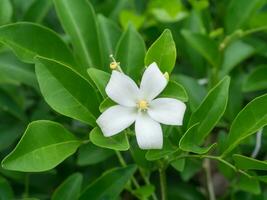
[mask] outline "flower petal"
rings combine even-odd
[[[104,135],[104,136],[108,137],[116,134],[122,131],[127,128],[135,121],[137,114],[137,110],[134,108],[126,107],[118,105],[109,108],[104,112],[103,112],[97,120],[97,123],[101,129]]]
[[[183,102],[176,99],[170,98],[158,98],[150,102],[148,111],[147,111],[151,118],[158,122],[169,125],[182,125],[183,121],[184,114],[186,109],[186,105]]]
[[[136,106],[136,101],[137,103],[138,99],[139,90],[136,84],[131,78],[124,74],[120,72],[113,70],[111,77],[107,85],[105,90],[107,94],[112,100],[121,105],[126,106]]]
[[[167,80],[166,79],[160,70],[155,62],[151,64],[150,64],[146,70],[145,71],[142,78],[140,87],[141,97],[149,101],[153,99],[157,96],[163,91],[167,84]]]
[[[137,117],[135,125],[135,130],[137,141],[138,144],[141,149],[161,149],[163,145],[163,137],[162,130],[160,124],[149,117],[147,113],[140,112]]]

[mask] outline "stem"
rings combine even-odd
[[[149,178],[146,176],[141,168],[139,168],[139,173],[140,171],[141,176],[143,179],[146,185],[151,185]],[[152,198],[154,200],[158,200],[158,199],[155,193],[153,191]]]
[[[216,200],[214,189],[214,188],[211,175],[210,162],[210,160],[206,159],[205,160],[203,166],[204,170],[206,174],[207,188],[209,196],[209,200]]]
[[[160,168],[159,171],[160,179],[161,195],[161,200],[167,200],[167,188],[166,190],[167,186],[166,181],[166,177],[165,168]]]
[[[28,198],[29,196],[29,176],[30,176],[28,172],[25,176],[25,184],[24,182],[25,186],[23,197],[25,198]]]
[[[127,164],[119,151],[115,151],[118,159],[121,165],[121,166],[126,167],[127,165]],[[131,180],[133,184],[136,188],[140,188],[140,186],[138,182],[137,181],[134,176],[131,178]]]

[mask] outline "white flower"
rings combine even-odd
[[[113,70],[110,80],[106,87],[106,92],[110,99],[119,104],[109,108],[97,119],[97,123],[106,137],[112,136],[122,131],[135,122],[135,131],[138,145],[142,149],[161,149],[163,145],[163,135],[160,123],[170,125],[182,125],[183,118],[186,107],[184,103],[176,99],[170,98],[159,98],[155,99],[164,89],[168,82],[158,67],[156,63],[152,63],[144,72],[139,89],[135,82],[128,76],[120,72]]]

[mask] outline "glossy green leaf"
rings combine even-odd
[[[226,48],[224,52],[224,56],[222,66],[222,68],[220,72],[221,74],[221,76],[223,76],[229,73],[232,69],[243,61],[251,56],[252,56],[255,51],[254,47],[244,42],[238,40],[232,43]]]
[[[233,158],[235,162],[236,167],[243,170],[267,170],[267,161],[261,161],[250,157],[242,156],[244,155],[235,154],[234,153]]]
[[[249,74],[244,83],[243,87],[243,91],[248,92],[252,92],[254,91],[267,89],[267,65],[260,65],[262,66],[257,67]]]
[[[118,62],[120,62],[120,65],[124,73],[128,75],[132,78],[136,80],[140,78],[142,73],[144,69],[144,61],[146,50],[145,44],[143,39],[140,34],[136,31],[134,27],[130,24],[127,29],[122,35],[118,43],[116,50],[116,55],[115,57]]]
[[[98,106],[99,105],[96,94],[92,86],[84,79],[76,73],[68,66],[58,62],[46,58],[38,57],[38,62],[36,65],[36,73],[38,81],[40,86],[41,92],[44,97],[46,101],[53,109],[62,114],[75,119],[79,120],[83,122],[91,125],[95,125],[95,121],[97,116],[99,115]]]
[[[5,169],[26,172],[39,172],[49,170],[53,168],[63,161],[68,157],[73,154],[80,145],[81,141],[76,138],[68,131],[61,125],[51,121],[41,120],[30,123],[25,132],[23,136],[15,148],[2,162],[2,167]]]
[[[225,26],[227,33],[229,33],[233,32],[239,28],[242,28],[249,20],[252,16],[265,2],[265,0],[252,0],[254,1],[248,0],[243,0],[242,3],[239,1],[235,0],[231,0],[227,7],[225,19]]]
[[[184,151],[192,152],[198,154],[204,154],[208,152],[215,146],[216,146],[216,143],[209,145],[211,146],[204,147],[200,147],[201,141],[197,138],[199,138],[198,133],[199,135],[198,129],[199,131],[199,124],[197,123],[188,129],[181,139],[180,138],[179,145],[180,149],[181,149]]]
[[[116,103],[109,98],[105,98],[107,99],[104,99],[101,103],[99,107],[100,112],[103,112],[110,107],[116,105]]]
[[[99,24],[100,36],[102,37],[100,37],[103,44],[103,48],[101,50],[104,60],[103,68],[106,72],[109,68],[109,65],[111,61],[110,56],[111,54],[115,54],[116,46],[118,42],[121,35],[121,31],[119,27],[118,27],[116,23],[108,18],[107,18],[102,15],[98,15],[97,18]]]
[[[79,200],[85,200],[92,199],[96,200],[111,199],[116,199],[123,190],[126,184],[130,179],[133,175],[136,170],[136,166],[134,165],[129,165],[129,166],[121,168],[116,168],[106,172],[100,177],[85,189],[85,190],[80,197]]]
[[[167,72],[170,74],[172,71],[175,65],[176,59],[176,50],[175,43],[173,39],[171,31],[168,29],[166,29],[154,43],[149,48],[145,57],[145,65],[147,66],[155,61],[163,73]]]
[[[182,85],[181,85],[178,83],[174,81],[169,81],[167,86],[164,90],[160,95],[159,97],[163,97],[172,98],[180,100],[184,102],[188,101],[188,97],[186,92]]]
[[[197,33],[194,33],[187,30],[182,30],[182,32],[181,32],[185,39],[189,44],[190,45],[210,63],[213,67],[218,68],[220,64],[221,60],[218,45],[212,39],[205,35]]]
[[[0,199],[3,200],[9,200],[14,199],[14,194],[10,185],[6,179],[0,176]]]
[[[82,183],[82,178],[83,180],[82,174],[78,173],[74,173],[65,180],[55,191],[52,196],[52,200],[78,200],[81,191]]]
[[[96,127],[89,133],[90,141],[97,146],[110,149],[121,151],[125,151],[129,149],[129,144],[127,136],[125,132],[120,133],[114,136],[109,137],[105,137],[101,131],[98,127]]]
[[[80,147],[79,150],[78,154],[77,163],[80,166],[93,165],[104,161],[108,158],[114,154],[114,151],[108,149],[100,148],[96,146],[91,143],[89,143]]]
[[[91,80],[92,80],[96,87],[99,91],[101,94],[103,98],[107,97],[107,95],[105,91],[105,88],[110,78],[110,74],[106,72],[96,69],[92,68],[91,68],[87,70],[87,72],[89,75]]]
[[[151,185],[146,185],[144,186],[143,186],[139,188],[134,191],[135,195],[137,195],[140,199],[144,199],[148,198],[153,194],[155,190],[155,186]]]
[[[96,22],[96,18],[94,10],[90,2],[86,0],[77,0],[73,1],[65,0],[54,0],[54,4],[56,8],[57,13],[62,24],[67,34],[71,37],[71,41],[74,47],[75,53],[81,62],[83,67],[85,71],[89,67],[103,68],[103,59],[101,49],[101,43],[99,35],[99,30]]]
[[[199,122],[197,134],[196,132],[194,141],[198,144],[202,143],[204,138],[207,136],[216,125],[224,113],[227,105],[228,99],[228,94],[230,81],[230,77],[227,76],[224,78],[216,85],[210,90],[201,104],[196,111],[193,112],[191,116],[188,124],[188,128],[192,126],[197,123]]]
[[[30,7],[28,9],[24,16],[24,21],[28,21],[35,22],[39,23],[43,21],[44,17],[46,16],[52,5],[52,1],[50,0],[37,0],[39,1],[34,1]]]
[[[223,155],[227,154],[228,153],[233,149],[243,140],[249,136],[253,134],[261,128],[267,125],[267,94],[266,94],[256,98],[246,105],[239,113],[234,120],[231,126],[229,134],[227,139],[226,142]]]
[[[12,4],[10,0],[0,0],[0,25],[5,24],[11,21],[12,16],[13,12]]]
[[[25,62],[34,63],[34,59],[37,55],[56,60],[65,63],[69,64],[71,67],[79,72],[81,71],[79,67],[76,63],[72,54],[70,50],[60,37],[53,31],[45,27],[35,24],[27,22],[21,22],[17,23],[3,26],[0,27],[0,41],[12,49],[15,53],[21,60]]]

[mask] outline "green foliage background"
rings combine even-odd
[[[0,160],[2,161],[0,171],[0,200],[27,199],[79,200],[148,199],[214,200],[241,199],[246,200],[267,199],[267,157],[267,138],[266,134],[267,114],[267,0],[86,0],[0,0]],[[186,102],[187,108],[183,127],[164,126],[164,146],[162,150],[153,150],[145,151],[138,148],[133,131],[129,129],[113,137],[105,138],[95,122],[100,113],[114,104],[105,93],[105,88],[110,76],[110,54],[114,55],[124,72],[130,76],[138,83],[146,66],[155,61],[162,71],[170,73],[170,81],[161,96],[170,97]]]

